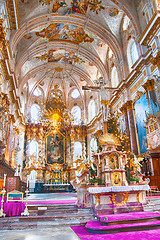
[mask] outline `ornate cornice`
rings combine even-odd
[[[145,93],[141,91],[137,91],[136,94],[136,95],[133,101],[134,103],[140,99],[144,94]]]
[[[159,30],[160,26],[160,20],[159,15],[157,18],[157,12],[155,12],[155,13],[152,17],[143,33],[139,39],[139,41],[138,42],[143,45],[148,46],[150,42],[153,38],[158,30]],[[158,12],[159,14],[159,11]]]
[[[16,18],[17,16],[18,27],[19,25],[18,10],[17,0],[15,0],[15,9],[14,6],[13,0],[7,0],[6,3],[8,13],[9,17],[9,21],[11,26],[11,29],[17,29]]]
[[[93,129],[94,129],[96,124],[102,119],[102,112],[100,111],[98,115],[91,120],[92,121],[88,123],[87,126],[87,131],[90,131],[91,130],[92,133],[92,130],[90,129]]]
[[[157,65],[158,68],[160,68],[160,50],[157,54],[157,56],[152,58],[151,61],[153,65]]]
[[[114,97],[115,98],[111,98],[110,105],[111,103],[111,106],[115,105],[117,101],[122,93],[124,89],[128,88],[142,75],[142,71],[143,67],[151,63],[152,63],[152,61],[153,57],[151,53],[147,52],[146,56],[148,57],[142,56],[144,57],[136,67],[134,71],[133,69],[132,71],[128,76],[123,82],[121,86],[121,91],[118,91]]]

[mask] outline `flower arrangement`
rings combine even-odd
[[[101,179],[97,177],[99,176],[94,175],[93,176],[90,180],[90,182],[93,186],[95,184],[100,185],[101,183]]]
[[[132,182],[136,181],[137,184],[139,181],[135,171],[130,171],[130,182]]]

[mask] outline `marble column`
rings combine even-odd
[[[120,109],[122,113],[124,116],[125,125],[125,129],[127,136],[131,135],[129,133],[129,125],[127,111],[127,107],[125,103],[121,108],[122,109]]]
[[[107,121],[109,116],[109,100],[101,100],[102,107],[103,121],[103,130],[104,134],[107,133],[108,133],[107,125]]]
[[[74,129],[72,130],[71,131],[71,135],[70,133],[71,140],[71,144],[70,153],[71,161],[70,162],[72,167],[73,167],[74,157],[74,144],[75,140],[74,137],[75,137],[74,133]]]
[[[135,125],[134,110],[134,106],[132,101],[127,101],[126,105],[127,107],[128,119],[129,127],[130,135],[131,147],[131,151],[136,155],[138,155],[138,146],[137,142],[136,129]]]
[[[85,161],[86,158],[86,149],[85,136],[82,136],[82,156]]]
[[[152,80],[148,80],[144,85],[142,85],[143,87],[146,91],[146,95],[148,103],[149,109],[149,113],[152,114],[157,115],[157,111],[160,111],[160,107],[156,96],[155,87],[155,83],[153,79],[150,79]]]
[[[71,158],[70,147],[70,138],[68,137],[66,137],[66,164],[67,162],[70,166],[71,162]]]

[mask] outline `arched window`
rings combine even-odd
[[[111,71],[111,83],[112,87],[117,87],[118,83],[118,75],[117,70],[115,66],[114,65]]]
[[[109,48],[108,55],[109,59],[113,56],[113,52],[112,52],[111,48]]]
[[[33,93],[34,95],[38,97],[39,96],[41,95],[41,90],[38,88],[36,88]]]
[[[21,110],[24,115],[25,105],[24,98],[25,97],[21,96]]]
[[[82,143],[77,141],[77,142],[74,143],[74,159],[72,160],[76,160],[78,157],[82,156]]]
[[[94,158],[92,156],[95,151],[96,153],[98,149],[97,140],[94,138],[92,138],[90,142],[90,159]]]
[[[40,106],[37,104],[33,104],[31,107],[31,122],[37,122],[40,116]]]
[[[79,124],[81,123],[81,110],[79,106],[74,106],[71,110],[72,117],[73,117],[74,124],[78,125]]]
[[[128,26],[129,26],[130,20],[127,15],[125,15],[123,23],[123,28],[122,26],[123,30],[123,31],[127,30]]]
[[[127,56],[129,68],[130,72],[132,69],[133,64],[137,61],[139,57],[138,52],[135,41],[133,40],[135,39],[131,39],[128,44],[127,51]]]
[[[76,89],[74,89],[71,94],[71,97],[74,98],[78,98],[80,95],[79,91]]]
[[[95,117],[96,113],[96,108],[95,101],[93,100],[91,100],[88,105],[88,121],[90,121]]]

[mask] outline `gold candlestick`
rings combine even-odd
[[[29,192],[28,187],[25,192],[26,194],[26,201],[25,208],[24,212],[21,213],[22,216],[29,216],[28,205],[28,197],[29,193],[28,195]]]
[[[1,206],[0,213],[0,217],[5,217],[6,214],[3,212],[4,198],[6,191],[4,188],[2,191],[2,197]]]

